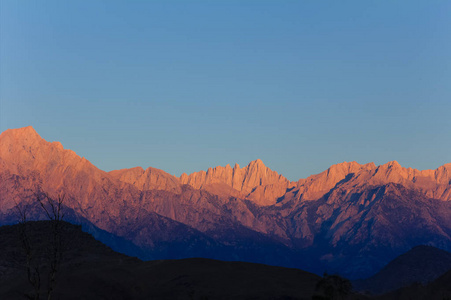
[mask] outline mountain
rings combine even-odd
[[[426,295],[429,295],[429,299],[433,299],[433,295],[438,299],[442,299],[451,298],[451,284],[450,286],[451,279],[451,270],[450,270],[444,274],[426,286],[426,291],[427,289]]]
[[[179,181],[183,184],[188,184],[197,189],[208,189],[214,192],[221,188],[216,186],[225,185],[237,191],[241,192],[240,196],[250,199],[259,205],[270,205],[275,204],[277,199],[286,193],[286,190],[295,186],[295,183],[289,181],[284,177],[266,167],[259,158],[242,169],[237,163],[232,170],[229,164],[224,167],[219,166],[214,168],[210,168],[206,171],[202,171],[188,175],[182,174]]]
[[[28,208],[30,219],[46,219],[36,202],[36,195],[48,194],[53,197],[62,193],[66,195],[65,210],[70,212],[70,220],[93,233],[102,233],[100,238],[113,248],[146,259],[160,259],[194,257],[204,257],[226,260],[237,260],[300,268],[320,274],[326,270],[330,273],[338,272],[352,279],[369,277],[391,260],[415,246],[425,244],[451,251],[451,206],[450,195],[451,165],[447,164],[434,170],[421,171],[403,168],[395,161],[378,166],[373,163],[346,162],[334,165],[324,172],[293,182],[266,167],[261,160],[256,160],[241,169],[239,165],[213,168],[188,175],[184,174],[179,178],[154,168],[135,168],[104,172],[71,150],[66,149],[58,142],[47,142],[31,127],[7,130],[0,134],[0,224],[11,224],[17,220],[17,207]]]
[[[316,284],[320,280],[319,276],[300,270],[240,262],[225,262],[200,258],[144,262],[115,252],[82,231],[80,227],[65,223],[61,223],[61,236],[65,247],[62,253],[61,265],[58,272],[53,296],[58,299],[233,299],[310,299],[314,293]],[[21,225],[0,227],[0,299],[25,299],[24,294],[33,294],[33,287],[26,281],[25,254],[22,246]],[[38,255],[52,247],[52,224],[48,221],[26,223],[34,254]],[[42,281],[41,293],[46,291],[45,266],[45,255],[40,265]]]
[[[178,178],[163,171],[155,168],[150,167],[145,170],[141,167],[134,167],[136,168],[109,171],[109,173],[112,177],[121,181],[127,183],[131,184],[140,190],[163,190],[173,192],[179,194],[181,193],[181,189],[180,182]]]
[[[409,286],[415,283],[426,284],[436,279],[451,269],[451,253],[434,247],[421,245],[413,248],[407,252],[399,256],[387,264],[383,269],[373,276],[367,279],[354,282],[353,285],[357,290],[369,292],[373,294],[381,294],[404,287]]]

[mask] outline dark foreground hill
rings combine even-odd
[[[418,300],[446,300],[451,299],[451,270],[450,270],[432,282],[426,285],[423,285],[419,283],[415,283],[411,285],[383,295],[374,299],[381,300],[409,300],[413,299]]]
[[[301,270],[241,262],[229,262],[200,258],[173,260],[144,261],[115,252],[83,231],[80,226],[63,222],[62,241],[64,248],[62,262],[57,278],[53,299],[283,299],[328,299],[318,297],[315,289],[321,277]],[[25,294],[33,294],[33,287],[27,282],[25,256],[20,224],[0,227],[0,299],[26,299]],[[418,278],[418,270],[423,269],[423,278],[432,276],[429,271],[437,272],[446,267],[448,253],[430,247],[420,246],[397,258],[372,279],[386,276],[379,283],[385,280],[386,286],[392,286],[407,276]],[[345,299],[451,299],[451,270],[426,285],[416,283],[380,296],[368,297],[354,294]],[[27,233],[35,255],[42,260],[40,264],[42,283],[41,291],[45,294],[46,281],[45,276],[48,269],[46,265],[47,254],[52,244],[52,227],[49,221],[27,222]],[[417,262],[417,269],[408,266],[412,260]],[[434,267],[430,269],[423,264],[429,264]],[[431,254],[436,256],[436,260],[431,259]]]
[[[357,290],[369,292],[373,294],[381,294],[417,283],[424,285],[436,279],[451,269],[451,253],[431,246],[418,246],[399,256],[386,265],[383,269],[373,276],[367,279],[354,281],[354,286]],[[451,285],[451,281],[448,283]]]
[[[81,227],[63,222],[62,242],[64,246],[61,267],[58,273],[53,299],[233,299],[311,299],[320,277],[302,270],[239,262],[227,262],[198,258],[177,260],[143,261],[117,253],[96,240],[90,235],[81,231]],[[20,225],[0,227],[0,299],[25,299],[25,294],[33,294],[33,288],[26,280],[25,255],[22,245],[21,229]],[[46,262],[46,254],[52,244],[51,225],[49,221],[27,222],[27,231],[35,256],[40,256],[40,263],[43,291],[45,286]]]

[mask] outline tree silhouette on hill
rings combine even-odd
[[[32,226],[28,219],[27,207],[17,205],[16,208],[19,216],[20,236],[25,256],[25,265],[28,281],[33,288],[33,292],[25,292],[25,297],[31,300],[41,300],[41,295],[45,295],[47,300],[51,300],[57,281],[57,276],[65,248],[62,233],[64,222],[63,204],[65,199],[65,194],[58,195],[55,200],[46,193],[35,194],[37,202],[50,222],[50,227],[48,232],[43,232],[41,236],[37,237],[33,235],[30,226]],[[43,242],[38,240],[43,238]]]

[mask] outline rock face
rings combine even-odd
[[[299,188],[292,192],[299,194],[299,198],[306,200],[315,200],[323,196],[337,185],[337,184],[345,182],[358,173],[367,171],[375,168],[374,162],[363,165],[361,165],[356,162],[344,162],[332,166],[327,170],[319,174],[310,176],[306,179],[299,180],[297,186]]]
[[[286,193],[287,189],[295,186],[295,183],[291,182],[281,175],[265,166],[261,160],[258,159],[250,163],[246,167],[242,168],[237,164],[232,169],[229,164],[224,167],[219,166],[214,168],[209,168],[207,172],[203,171],[198,172],[187,175],[185,173],[181,175],[180,180],[181,184],[187,184],[197,189],[206,188],[215,184],[224,184],[240,192],[242,197],[251,199],[260,205],[268,205],[275,204],[277,199]],[[214,188],[209,189],[214,192]]]
[[[451,200],[451,164],[444,165],[434,170],[425,170],[421,171],[414,169],[401,167],[399,163],[394,160],[383,165],[377,166],[373,163],[370,163],[362,165],[355,162],[346,162],[332,166],[327,170],[319,174],[310,176],[306,179],[302,179],[297,182],[297,188],[291,192],[297,195],[297,200],[316,200],[337,187],[343,189],[352,190],[356,188],[364,188],[370,186],[378,186],[385,185],[390,183],[399,184],[422,193],[425,197],[444,200],[445,201]]]
[[[150,167],[145,170],[139,166],[134,168],[110,171],[109,174],[114,178],[126,183],[132,184],[133,185],[140,190],[161,190],[170,191],[176,193],[181,193],[180,183],[178,178],[163,171],[155,168]]]
[[[57,142],[50,143],[41,138],[31,127],[4,131],[0,136],[0,224],[15,222],[17,206],[35,206],[36,193],[46,192],[53,196],[63,192],[66,196],[65,208],[71,212],[72,220],[103,230],[131,243],[142,250],[140,258],[151,259],[199,256],[229,260],[242,260],[301,268],[320,273],[325,270],[339,272],[352,278],[370,275],[398,255],[417,245],[428,244],[451,251],[451,163],[433,170],[418,171],[410,168],[402,168],[396,161],[378,166],[372,163],[362,165],[355,162],[346,162],[332,166],[324,172],[293,182],[266,167],[260,159],[240,169],[239,165],[212,168],[178,178],[155,168],[135,168],[104,172]],[[30,218],[38,219],[44,217],[38,206],[31,210]]]

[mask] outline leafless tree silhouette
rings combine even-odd
[[[33,244],[30,234],[30,223],[28,219],[27,208],[16,204],[17,212],[19,216],[20,231],[22,244],[26,257],[25,262],[28,282],[33,286],[33,293],[24,295],[29,299],[34,300],[40,300],[42,295],[46,295],[47,300],[51,300],[56,283],[57,276],[62,259],[64,250],[62,229],[63,231],[64,221],[63,205],[65,198],[65,194],[60,194],[54,200],[46,193],[35,194],[36,200],[44,212],[50,222],[51,230],[47,233],[49,241],[41,250],[36,244]],[[42,291],[42,275],[47,274],[47,287],[45,292]]]
[[[27,278],[28,282],[32,285],[34,291],[33,295],[26,295],[28,299],[40,300],[41,281],[40,270],[41,269],[39,265],[36,261],[35,253],[30,240],[29,227],[27,212],[27,207],[16,205],[16,207],[19,217],[20,233],[20,237],[25,254],[26,257],[25,264],[27,274]]]

